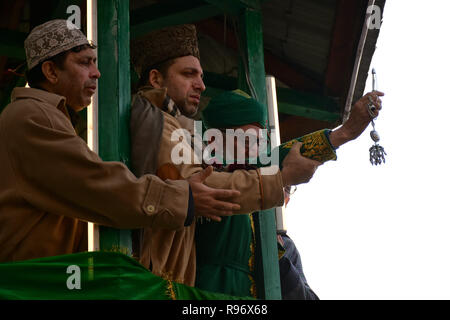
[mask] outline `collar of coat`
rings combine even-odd
[[[59,110],[69,119],[74,127],[75,127],[80,119],[80,116],[70,106],[66,105],[66,98],[63,96],[49,92],[45,90],[38,88],[18,87],[13,89],[11,96],[11,102],[22,99],[31,99],[35,100],[55,106]]]
[[[176,105],[174,101],[167,95],[167,88],[158,89],[151,86],[144,86],[139,89],[137,93],[138,94],[144,97],[154,105],[163,111],[168,113],[177,119],[181,114],[180,110]]]

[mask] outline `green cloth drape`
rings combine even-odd
[[[133,259],[121,253],[109,252],[88,252],[7,263],[0,263],[0,299],[55,300],[89,300],[118,299],[122,300],[135,299],[144,299],[167,300],[171,299],[190,300],[234,300],[243,298],[208,292],[160,278],[154,275],[143,266]],[[80,289],[74,288],[77,274],[80,280]],[[73,270],[79,268],[79,272]]]

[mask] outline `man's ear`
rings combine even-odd
[[[42,65],[41,69],[43,74],[48,81],[52,84],[56,84],[58,81],[58,77],[55,68],[55,64],[51,61],[45,61]]]
[[[149,84],[153,87],[159,89],[163,87],[163,77],[161,73],[157,70],[156,69],[152,69],[149,73]]]

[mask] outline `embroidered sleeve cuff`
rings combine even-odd
[[[291,148],[295,141],[299,141],[303,143],[300,151],[302,155],[309,158],[323,163],[330,160],[336,160],[337,156],[335,151],[336,149],[331,144],[329,140],[329,133],[332,131],[328,129],[323,129],[290,141],[280,145],[280,164]]]
[[[303,143],[301,150],[302,155],[314,160],[325,162],[331,160],[336,160],[337,158],[335,151],[336,150],[331,144],[328,137],[330,130],[326,129],[324,130],[320,130],[304,136],[301,139]]]

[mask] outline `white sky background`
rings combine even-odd
[[[386,164],[372,166],[369,161],[369,149],[373,143],[369,135],[371,126],[356,140],[338,149],[338,161],[327,163],[319,168],[310,183],[300,185],[288,206],[286,217],[288,232],[300,251],[305,274],[309,284],[321,299],[450,299],[450,195],[448,191],[450,152],[449,128],[450,114],[450,0],[419,1],[415,0],[388,0],[384,11],[383,22],[372,65],[377,70],[379,90],[385,92],[382,112],[375,125],[381,137],[380,145],[387,151]],[[365,92],[371,91],[371,77],[369,77]]]

